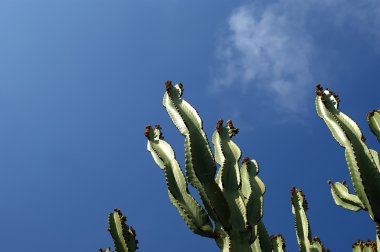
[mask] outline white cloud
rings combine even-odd
[[[266,6],[254,3],[243,5],[235,10],[228,19],[228,32],[219,46],[216,53],[220,64],[219,75],[214,80],[214,90],[219,90],[232,86],[240,86],[243,91],[254,87],[255,91],[265,93],[267,97],[272,97],[276,105],[280,105],[282,112],[296,113],[302,112],[306,94],[316,83],[315,77],[312,72],[313,64],[318,64],[317,59],[319,47],[313,32],[313,27],[335,29],[342,32],[346,29],[355,29],[370,41],[375,48],[380,40],[380,1],[374,0],[353,1],[349,0],[288,0],[275,2]]]

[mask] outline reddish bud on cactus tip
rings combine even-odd
[[[323,94],[323,87],[319,84],[317,84],[316,87],[316,93],[318,96],[322,96]]]
[[[217,122],[216,129],[219,130],[223,125],[223,120],[221,119],[220,118]]]
[[[147,137],[149,139],[150,132],[151,126],[149,125],[148,124],[145,128],[145,134],[144,132],[145,137]]]
[[[293,196],[296,191],[295,187],[294,186],[292,187],[291,188],[290,192],[292,196]]]
[[[154,127],[155,129],[159,129],[160,130],[161,129],[160,125],[155,125]]]
[[[250,161],[249,157],[244,157],[242,161],[243,164],[248,164]]]
[[[183,90],[183,85],[180,81],[180,83],[178,83],[179,88],[182,90]]]
[[[165,87],[167,92],[169,92],[171,88],[172,82],[169,80],[168,79],[165,83]]]
[[[120,209],[116,208],[114,208],[115,213],[116,212],[120,212]]]

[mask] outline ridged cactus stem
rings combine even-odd
[[[115,252],[134,252],[138,249],[135,230],[131,227],[126,224],[126,218],[119,209],[115,208],[113,212],[109,214],[108,221],[109,227],[108,225],[108,230],[110,233],[114,242]],[[100,252],[111,252],[110,248],[105,249],[107,250],[99,249]]]
[[[218,121],[212,139],[216,155],[212,154],[207,137],[203,129],[203,122],[195,109],[182,98],[183,87],[181,83],[174,86],[167,80],[163,104],[174,124],[185,139],[185,164],[186,178],[177,161],[172,147],[164,140],[159,126],[153,127],[147,126],[145,132],[148,142],[147,148],[157,165],[164,171],[170,200],[177,209],[187,225],[195,234],[214,239],[221,250],[227,252],[251,252],[272,251],[272,245],[264,225],[261,220],[263,213],[263,195],[265,191],[264,184],[257,175],[259,171],[257,161],[244,158],[240,168],[239,161],[241,157],[241,152],[238,146],[231,139],[239,132],[229,120],[224,126],[222,120]],[[203,207],[189,194],[188,183],[198,190]]]
[[[357,124],[349,117],[339,110],[340,99],[335,93],[327,89],[323,89],[319,84],[316,88],[316,109],[319,117],[324,120],[336,141],[345,149],[345,156],[354,190],[356,194],[350,194],[347,186],[343,183],[330,183],[333,198],[336,204],[351,211],[356,211],[363,210],[368,211],[370,218],[375,222],[377,230],[376,236],[378,249],[380,252],[379,238],[380,208],[380,162],[379,153],[366,145],[365,140],[366,140]],[[379,110],[374,110],[367,114],[368,123],[372,131],[378,139],[380,130],[380,119]]]

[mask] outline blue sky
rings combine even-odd
[[[365,116],[368,111],[379,107],[380,51],[380,2],[375,0],[352,1],[348,0],[228,1],[79,0],[52,1],[0,0],[0,215],[0,239],[2,247],[16,251],[92,251],[113,245],[107,230],[107,214],[117,206],[127,215],[128,223],[136,229],[141,251],[218,251],[214,241],[192,235],[168,199],[163,175],[146,150],[145,124],[161,124],[166,141],[171,143],[183,165],[183,138],[172,124],[161,103],[166,79],[183,83],[185,88],[184,98],[197,108],[203,120],[206,133],[210,135],[218,118],[231,119],[241,131],[234,141],[241,147],[243,155],[256,159],[260,165],[260,175],[267,187],[264,202],[264,221],[270,234],[283,234],[289,251],[298,251],[291,208],[289,190],[293,185],[304,190],[310,206],[308,213],[313,235],[318,235],[326,246],[334,251],[349,251],[354,240],[375,239],[375,229],[366,212],[353,213],[334,205],[326,180],[349,180],[343,152],[316,114],[314,106],[314,88],[317,82],[337,92],[341,98],[341,109],[360,124],[370,146],[378,150],[378,144],[366,126]]]

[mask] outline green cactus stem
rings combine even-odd
[[[376,226],[377,250],[380,250],[380,245],[379,241],[380,237],[379,229],[380,221],[380,175],[379,154],[376,150],[369,149],[365,142],[365,139],[357,124],[349,117],[339,110],[340,99],[335,93],[327,89],[323,89],[320,84],[316,86],[316,109],[319,117],[323,119],[335,139],[345,150],[345,155],[353,187],[356,195],[349,193],[348,188],[344,184],[338,183],[330,183],[332,195],[336,204],[346,209],[354,211],[364,210],[368,212],[371,219],[375,222]],[[367,114],[367,120],[372,131],[379,140],[379,124],[380,118],[378,109]]]
[[[298,245],[299,243],[300,252],[327,252],[330,250],[325,249],[323,245],[318,237],[311,238],[311,230],[308,219],[306,213],[308,209],[308,204],[302,190],[291,187],[291,195],[292,211],[295,219],[295,223]]]
[[[371,130],[376,137],[379,142],[380,142],[380,110],[372,110],[374,111],[370,111],[367,115],[367,121]]]
[[[232,139],[238,132],[231,121],[227,121],[226,126],[222,120],[218,121],[212,138],[215,154],[212,153],[207,137],[203,129],[202,121],[196,110],[182,98],[183,87],[181,83],[173,86],[171,81],[167,81],[163,104],[174,124],[185,139],[185,165],[186,177],[182,172],[172,147],[163,139],[160,127],[146,126],[145,135],[148,139],[147,148],[156,163],[164,172],[170,201],[177,209],[191,231],[199,235],[214,239],[221,250],[233,252],[272,251],[272,245],[264,225],[261,220],[263,215],[263,196],[265,192],[265,185],[257,175],[259,171],[257,161],[244,158],[240,166],[241,151]],[[189,194],[188,183],[197,189],[203,205],[201,205]]]
[[[115,248],[115,252],[132,252],[136,251],[138,242],[136,239],[136,234],[134,229],[126,224],[126,218],[119,209],[115,208],[113,212],[109,214],[108,221],[109,227],[108,225],[108,230],[112,237],[114,244]],[[99,249],[100,252],[111,252],[110,248],[105,249],[107,250]]]

